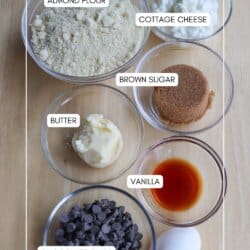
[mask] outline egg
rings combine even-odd
[[[161,235],[160,236],[157,241],[157,250],[201,250],[201,238],[199,232],[194,228],[174,228],[170,230],[166,232],[165,232]]]

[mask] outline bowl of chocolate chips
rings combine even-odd
[[[43,237],[43,246],[108,246],[113,247],[118,250],[142,250],[147,249],[156,250],[156,238],[153,224],[148,214],[138,200],[130,194],[123,190],[111,186],[97,185],[79,189],[65,196],[56,206],[51,213],[47,222]]]

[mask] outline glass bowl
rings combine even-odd
[[[34,52],[32,47],[31,38],[30,24],[31,24],[34,18],[44,7],[42,0],[28,0],[26,6],[23,11],[21,25],[21,30],[23,41],[29,54],[38,66],[44,71],[50,75],[58,79],[74,83],[87,83],[98,82],[106,80],[114,77],[117,73],[126,71],[134,64],[142,52],[145,46],[148,39],[150,33],[150,29],[148,27],[144,27],[144,37],[140,48],[134,56],[130,59],[123,65],[109,72],[102,74],[90,76],[82,77],[68,75],[57,72],[52,69],[37,56]],[[131,2],[136,6],[139,12],[148,12],[147,5],[144,0],[132,0]]]
[[[192,38],[187,36],[182,37],[178,37],[178,35],[173,33],[169,27],[153,27],[152,30],[156,36],[160,38],[165,41],[171,41],[175,40],[179,41],[183,40],[188,41],[199,41],[207,39],[214,36],[224,29],[231,17],[233,8],[233,4],[232,0],[219,0],[218,3],[218,21],[215,27],[214,26],[214,31],[209,34],[207,34],[203,36],[195,37]],[[155,12],[152,8],[152,2],[155,2],[155,0],[148,0],[148,7],[150,11],[151,12]]]
[[[215,96],[211,107],[202,118],[194,122],[187,124],[171,124],[163,120],[155,109],[152,101],[153,87],[134,87],[133,92],[134,98],[137,106],[144,119],[155,128],[176,133],[181,133],[190,134],[204,131],[213,127],[221,121],[230,108],[234,94],[234,81],[230,69],[220,56],[216,52],[202,44],[190,42],[176,42],[174,43],[163,43],[153,48],[145,54],[136,67],[136,72],[140,73],[145,72],[150,72],[155,73],[162,72],[167,67],[178,64],[184,64],[192,66],[202,71],[208,81],[210,90],[215,91]]]
[[[77,205],[81,205],[87,203],[91,203],[97,200],[108,198],[110,200],[114,200],[118,206],[124,206],[126,211],[132,215],[133,221],[139,226],[139,231],[143,234],[142,245],[142,250],[147,249],[156,250],[156,239],[154,227],[150,218],[143,206],[142,206],[138,200],[128,193],[122,190],[115,187],[109,186],[105,186],[97,185],[99,186],[94,186],[82,188],[73,192],[69,194],[60,201],[53,210],[49,217],[44,233],[43,238],[43,246],[51,245],[55,245],[55,231],[59,224],[59,216],[63,213],[67,213],[73,206]]]
[[[61,95],[50,104],[42,119],[41,132],[41,142],[43,151],[46,158],[52,168],[68,180],[81,184],[98,184],[110,181],[120,176],[132,166],[136,160],[141,149],[143,138],[143,121],[137,109],[130,99],[125,94],[114,88],[100,84],[86,84],[82,86],[75,88],[67,93]],[[88,166],[74,151],[72,145],[72,139],[73,135],[79,128],[47,128],[47,115],[56,113],[61,114],[79,114],[82,120],[87,114],[103,114],[106,118],[111,120],[120,130],[123,138],[123,148],[117,160],[111,165],[102,169],[93,168]]]
[[[157,142],[147,149],[143,155],[139,158],[138,163],[137,174],[142,175],[152,174],[159,163],[172,158],[180,158],[188,161],[193,164],[200,174],[202,181],[202,192],[198,201],[194,206],[186,210],[180,211],[172,211],[162,208],[155,200],[152,194],[151,190],[142,189],[137,191],[139,199],[150,215],[160,222],[171,226],[180,227],[191,227],[202,223],[206,221],[218,211],[222,204],[226,193],[227,185],[227,177],[223,163],[218,154],[206,143],[196,138],[185,136],[172,136],[174,137],[165,138]]]

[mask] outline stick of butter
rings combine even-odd
[[[101,114],[89,114],[85,119],[83,125],[81,129],[75,133],[72,139],[72,144],[75,151],[81,159],[85,161],[89,166],[97,168],[104,168],[112,164],[119,156],[121,152],[123,145],[123,141],[121,133],[118,127],[114,123],[107,119]]]

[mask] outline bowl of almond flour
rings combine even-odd
[[[117,73],[126,71],[129,67],[133,65],[143,49],[148,39],[150,30],[146,27],[137,27],[135,24],[135,16],[137,12],[148,12],[146,1],[138,0],[111,0],[108,7],[98,8],[45,8],[42,0],[28,1],[22,17],[22,36],[29,54],[40,68],[57,79],[73,82],[86,83],[102,81],[114,77]]]

